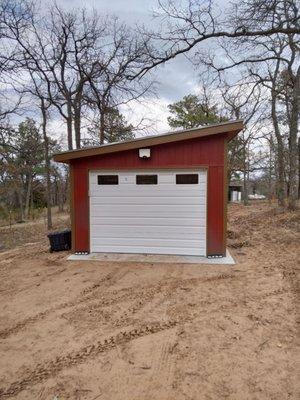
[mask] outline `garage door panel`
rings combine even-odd
[[[176,197],[170,198],[170,196],[133,196],[127,197],[129,196],[122,196],[122,204],[127,205],[133,204],[136,205],[150,205],[148,206],[155,205],[194,205],[205,204],[206,200],[204,196],[192,197]],[[113,196],[101,196],[97,197],[93,197],[91,200],[92,205],[109,205],[118,204],[119,206],[120,201],[119,197]]]
[[[148,246],[137,246],[133,248],[132,246],[120,246],[122,245],[114,246],[102,246],[95,245],[92,252],[117,253],[134,253],[157,254],[161,254],[178,255],[178,254],[194,256],[205,255],[202,248],[199,255],[199,248],[195,249],[194,248],[174,247],[175,248],[169,247],[167,248],[167,252],[165,247],[158,247],[156,246],[152,248]]]
[[[97,186],[89,190],[90,197],[109,197],[120,196],[120,195],[129,197],[132,196],[144,197],[146,196],[157,197],[161,196],[168,197],[176,196],[183,197],[197,197],[200,195],[204,196],[206,192],[204,188],[201,188],[201,184],[197,185],[170,185],[170,188],[166,185],[161,186],[151,185],[126,185],[125,189],[122,185],[109,185]]]
[[[125,204],[103,204],[99,207],[96,205],[92,204],[92,209],[98,210],[105,214],[110,211],[119,213],[126,216],[127,212],[129,213],[133,211],[138,212],[142,214],[145,211],[152,213],[152,215],[156,215],[157,212],[163,212],[170,211],[174,213],[187,212],[192,212],[195,216],[199,210],[202,205],[190,204],[152,204],[148,207],[142,204]]]
[[[146,231],[139,234],[126,232],[119,237],[115,234],[103,233],[102,235],[97,232],[93,231],[94,235],[94,239],[99,240],[99,243],[111,243],[110,241],[111,239],[116,240],[116,244],[130,244],[134,246],[139,243],[139,241],[144,239],[148,243],[149,239],[149,235]],[[184,237],[186,241],[192,241],[192,248],[194,245],[202,247],[204,240],[201,242],[195,241],[195,233],[185,233]],[[154,238],[157,246],[157,240],[161,241],[166,240],[166,236],[163,232],[151,233],[151,237],[154,241]],[[168,240],[173,241],[172,243],[176,243],[180,240],[183,235],[178,235],[180,234],[176,233],[168,233]],[[203,234],[201,231],[198,235],[200,238]],[[160,242],[160,246],[164,243]],[[167,245],[169,247],[169,241]]]
[[[140,246],[159,247],[183,247],[187,248],[202,247],[204,244],[204,240],[180,239],[171,239],[163,238],[165,239],[159,238],[159,246],[157,240],[153,238],[132,238],[132,240],[128,240],[127,238],[122,237],[108,238],[107,237],[99,239],[101,246],[126,246],[130,245],[133,247]]]
[[[155,211],[155,217],[163,217],[172,218],[177,215],[183,218],[191,218],[199,216],[200,217],[202,213],[205,209],[205,205],[197,207],[197,214],[195,214],[195,210],[192,209],[192,206],[181,206],[179,211],[178,207],[164,206],[157,206],[155,210],[153,206],[150,210],[143,206],[131,205],[118,207],[117,205],[108,206],[104,206],[92,205],[90,211],[92,215],[97,215],[97,217],[124,217],[122,216],[131,217],[138,217],[142,218],[147,217],[152,217]]]
[[[195,237],[202,237],[205,233],[205,227],[191,227],[187,226],[183,227],[165,226],[122,226],[114,225],[116,226],[104,225],[91,225],[91,233],[94,238],[112,238],[120,236],[126,238],[162,238],[179,239],[179,240],[183,237],[186,239],[195,239]]]
[[[197,218],[193,217],[178,218],[165,217],[167,216],[159,217],[141,217],[133,216],[129,218],[127,217],[114,217],[103,216],[101,217],[94,217],[91,226],[97,225],[100,229],[101,226],[112,226],[116,225],[121,226],[129,226],[133,225],[138,226],[140,225],[145,226],[157,226],[157,227],[166,225],[174,227],[174,229],[186,226],[205,226],[206,222],[206,219],[201,217]]]
[[[178,232],[177,237],[186,233],[193,233],[197,234],[202,233],[203,229],[205,229],[205,226],[175,226],[163,225],[159,226],[153,225],[129,225],[125,226],[119,225],[92,224],[91,224],[91,229],[96,230],[101,233],[105,235],[106,234],[116,234],[120,233],[125,234],[127,233],[138,234],[145,232],[152,234],[159,232],[164,234],[168,234]]]

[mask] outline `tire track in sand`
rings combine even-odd
[[[59,356],[55,359],[51,361],[36,365],[34,369],[28,371],[24,377],[12,383],[6,388],[0,388],[0,399],[5,399],[14,396],[23,391],[54,376],[59,372],[65,369],[84,362],[91,358],[95,358],[100,354],[111,350],[122,344],[125,344],[135,339],[160,332],[174,327],[179,324],[179,320],[173,320],[163,323],[151,323],[137,329],[122,332],[105,340],[98,341],[95,343],[82,348],[78,351],[72,352],[63,356]]]
[[[31,325],[45,318],[51,314],[62,309],[75,306],[80,304],[89,300],[94,297],[94,292],[101,287],[105,288],[115,283],[119,279],[123,277],[127,272],[126,270],[121,273],[121,277],[118,269],[111,272],[94,284],[89,287],[84,289],[75,300],[65,302],[29,317],[22,320],[18,322],[14,325],[8,328],[6,328],[0,331],[0,339],[5,339],[11,335],[17,333],[25,328],[29,325]]]
[[[103,286],[105,288],[110,286],[123,277],[128,272],[117,269],[107,275],[96,283],[85,289],[80,293],[78,298],[50,308],[20,321],[11,327],[3,329],[0,333],[0,339],[5,339],[14,334],[15,334],[29,326],[47,317],[51,314],[64,309],[65,308],[73,307],[94,299],[95,297],[95,291]],[[132,294],[132,288],[128,288],[122,289],[116,293],[125,291],[123,295],[119,296],[115,299],[111,299],[112,292],[108,294],[110,298],[106,299],[101,297],[101,307],[112,305],[121,301],[140,299],[141,292],[144,296],[148,292],[150,297],[146,300],[151,300],[153,295],[169,287],[172,289],[178,285],[182,285],[212,282],[221,282],[225,279],[231,279],[236,278],[236,275],[230,274],[222,274],[205,278],[192,278],[184,280],[179,279],[175,281],[164,283],[160,282],[159,284],[138,288],[137,293]],[[273,294],[281,294],[287,291],[279,289],[273,292],[254,297],[260,300]],[[135,311],[141,308],[144,304],[144,302],[139,300]],[[82,309],[87,309],[88,305],[84,305]]]

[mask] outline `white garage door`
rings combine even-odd
[[[206,256],[206,207],[207,175],[206,170],[156,170],[150,171],[113,171],[109,172],[97,171],[90,172],[89,192],[90,198],[90,242],[91,252],[145,253],[160,254],[177,254]]]

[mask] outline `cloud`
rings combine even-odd
[[[168,109],[169,100],[165,98],[161,97],[159,98],[143,99],[139,102],[133,102],[129,105],[121,108],[121,112],[123,113],[126,118],[128,122],[138,127],[137,132],[137,136],[141,136],[147,134],[152,135],[158,133],[162,133],[170,130],[169,126],[167,122],[167,118],[169,114]]]

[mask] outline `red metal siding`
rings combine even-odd
[[[76,159],[72,161],[74,177],[74,198],[73,225],[75,230],[74,251],[89,251],[89,209],[88,186],[88,178],[89,170],[96,169],[115,169],[180,168],[186,168],[203,166],[208,168],[208,188],[207,211],[207,249],[208,255],[217,254],[225,254],[224,220],[225,216],[225,210],[224,203],[226,196],[224,196],[224,147],[226,138],[225,134],[153,146],[151,148],[151,159],[140,159],[138,155],[138,150],[132,150],[98,156]]]
[[[207,209],[207,251],[208,255],[219,254],[225,255],[226,251],[226,245],[224,242],[224,225],[225,221],[224,208],[224,168],[220,166],[210,166],[208,172],[208,185],[207,192],[208,190]]]

